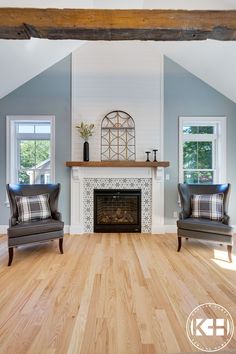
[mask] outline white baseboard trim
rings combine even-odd
[[[175,225],[159,225],[152,230],[152,234],[158,234],[173,233],[177,233],[177,226]],[[84,233],[82,227],[81,227],[77,225],[64,225],[64,233],[69,234],[82,234]],[[7,232],[8,225],[0,225],[0,235],[6,234]],[[233,229],[234,229],[234,233],[236,233],[236,225],[232,225]]]
[[[165,232],[165,226],[163,225],[154,225],[156,226],[152,227],[152,229],[151,233],[154,234],[164,234]]]
[[[69,229],[69,233],[72,234],[83,234],[84,232],[83,228],[81,226],[75,225],[70,225]]]
[[[7,228],[10,226],[6,225],[0,225],[0,235],[8,233],[7,232]]]
[[[174,225],[164,225],[165,233],[177,233],[177,226],[173,224]]]
[[[64,233],[68,234],[69,232],[70,234],[70,225],[64,225]]]

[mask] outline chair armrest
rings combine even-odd
[[[9,220],[9,227],[15,226],[17,223],[17,219],[14,217],[10,217]]]
[[[230,217],[226,214],[225,213],[222,219],[222,223],[228,225],[229,225]]]
[[[62,216],[60,212],[56,211],[57,212],[52,213],[52,218],[59,221],[62,221]]]
[[[187,218],[189,216],[182,210],[183,211],[179,212],[179,219],[182,220]]]

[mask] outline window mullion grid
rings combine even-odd
[[[16,141],[16,148],[15,146],[16,152],[15,150],[16,165],[17,167],[15,173],[15,180],[18,181],[19,181],[19,175],[21,168],[21,163],[20,152],[20,148],[21,140],[17,138]]]
[[[34,142],[34,168],[33,181],[35,184],[35,173],[37,160],[36,157],[37,148],[36,143],[36,139]]]
[[[182,134],[183,140],[183,144],[186,142],[196,142],[197,144],[197,167],[199,167],[199,154],[198,143],[201,142],[211,142],[212,144],[212,168],[210,169],[202,169],[198,168],[194,169],[187,169],[183,168],[183,177],[185,172],[189,171],[190,172],[208,172],[208,171],[213,173],[213,181],[215,181],[215,177],[216,171],[215,173],[215,168],[214,157],[215,159],[214,152],[214,143],[217,136],[216,134]],[[199,183],[200,173],[199,175],[198,173],[198,185]],[[182,166],[184,166],[184,159],[182,162]],[[184,153],[183,155],[183,160],[184,158]]]
[[[22,140],[51,140],[51,136],[50,134],[38,133],[16,133],[16,138]]]
[[[16,142],[17,140],[16,149],[16,154],[15,154],[17,162],[17,170],[15,174],[16,181],[18,181],[18,179],[19,173],[21,169],[20,162],[20,142],[23,141],[34,141],[34,166],[33,168],[23,169],[21,170],[28,171],[32,170],[32,182],[36,184],[36,173],[38,169],[36,169],[37,163],[37,155],[36,157],[37,151],[37,141],[43,140],[47,140],[51,141],[50,148],[49,158],[51,158],[51,145],[52,143],[50,138],[51,136],[50,134],[34,133],[16,133]]]
[[[202,142],[212,141],[216,139],[217,137],[217,135],[215,134],[183,134],[183,142],[193,141],[193,142],[197,141]]]
[[[50,134],[26,133],[16,133],[16,150],[15,154],[16,158],[16,165],[17,167],[15,173],[15,180],[19,182],[18,177],[19,179],[19,172],[21,171],[20,156],[20,145],[21,141],[34,141],[34,167],[32,168],[26,168],[28,169],[23,168],[22,171],[32,171],[32,177],[33,175],[32,182],[36,184],[36,173],[38,169],[36,169],[37,161],[37,155],[36,157],[37,151],[37,141],[42,140],[51,140],[50,138]],[[51,143],[50,145],[50,153],[49,155],[51,159]]]
[[[47,179],[50,178],[50,181],[54,181],[54,166],[55,150],[54,146],[55,140],[54,130],[55,120],[55,116],[7,116],[6,119],[7,146],[6,153],[7,168],[6,177],[7,183],[28,183],[24,176],[28,171],[30,174],[30,181],[33,182],[32,178],[36,176],[42,172],[47,174]],[[50,142],[49,146],[48,157],[50,161],[50,167],[44,170],[41,167],[35,171],[35,165],[33,168],[29,168],[21,166],[22,160],[21,155],[22,141],[48,140]],[[45,125],[45,122],[50,128],[38,130],[40,132],[37,132],[37,126],[41,125]],[[25,125],[34,125],[34,131],[28,127],[19,129],[20,125]],[[35,164],[38,157],[35,155]],[[35,142],[36,148],[37,146],[37,142]],[[23,176],[21,175],[21,171],[23,172]]]
[[[179,117],[179,155],[180,161],[179,178],[180,182],[184,182],[184,176],[186,172],[203,171],[212,171],[213,175],[213,183],[219,183],[225,180],[225,158],[221,158],[225,156],[226,117]],[[212,169],[184,169],[184,156],[183,147],[185,142],[212,142]],[[214,126],[214,134],[185,134],[183,130],[184,126]],[[221,165],[223,165],[223,169],[219,169]]]
[[[212,166],[214,170],[214,183],[218,183],[219,181],[219,163],[218,159],[219,160],[217,148],[218,148],[217,145],[217,141],[218,140],[214,139],[212,145],[213,143],[213,150],[212,148],[213,155],[213,159],[212,157],[213,162],[213,166]]]

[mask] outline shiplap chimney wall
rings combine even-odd
[[[162,125],[163,106],[162,93],[163,76],[162,63],[162,57],[156,47],[151,43],[145,43],[125,42],[108,43],[104,42],[93,42],[85,45],[73,54],[72,61],[72,160],[82,160],[83,141],[75,127],[80,121],[94,123],[96,127],[94,136],[89,140],[90,150],[90,160],[101,161],[100,150],[101,139],[100,134],[101,121],[108,112],[116,109],[128,112],[134,118],[136,133],[136,160],[145,161],[146,157],[145,151],[159,148],[157,159],[162,159]],[[116,179],[122,184],[125,178],[131,178],[136,179],[138,189],[138,178],[150,185],[151,191],[150,198],[151,202],[149,228],[142,228],[142,232],[163,233],[164,227],[164,173],[162,168],[155,169],[151,168],[99,168],[73,167],[71,175],[71,233],[93,232],[92,224],[86,228],[86,220],[92,218],[91,214],[88,218],[86,206],[86,198],[91,201],[92,195],[87,196],[85,187],[89,180],[92,185],[97,185],[101,179],[106,182],[107,188],[111,188],[114,184],[106,178]],[[92,205],[89,201],[90,209]]]
[[[83,121],[94,123],[96,127],[95,134],[90,140],[90,160],[100,160],[100,129],[101,121],[107,112],[117,109],[126,111],[134,118],[136,129],[136,160],[143,160],[146,158],[145,151],[149,149],[158,148],[158,159],[161,160],[162,116],[162,58],[159,51],[150,43],[144,43],[140,42],[138,46],[135,42],[121,42],[117,43],[99,42],[95,42],[85,45],[73,53],[72,68],[72,160],[82,160],[82,146],[83,142],[78,133],[75,127],[76,123]]]

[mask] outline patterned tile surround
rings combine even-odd
[[[71,218],[70,233],[73,234],[93,233],[93,191],[95,188],[100,189],[141,189],[142,193],[142,233],[163,234],[164,230],[164,173],[163,169],[145,168],[126,168],[73,167],[71,175]]]
[[[84,232],[93,232],[93,189],[141,189],[141,207],[142,211],[141,216],[141,225],[143,233],[150,233],[152,224],[152,178],[83,178],[83,204],[84,208],[83,212],[84,220]]]

